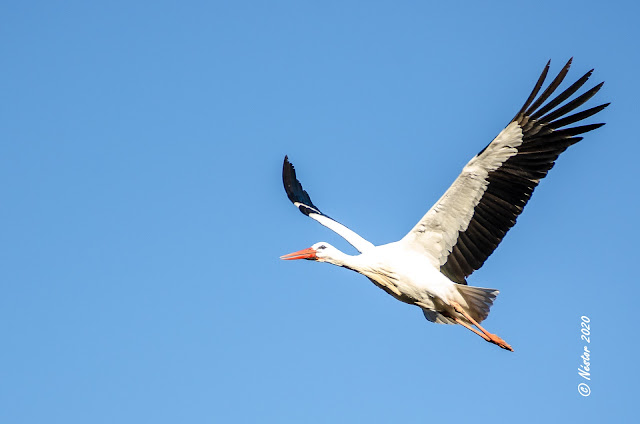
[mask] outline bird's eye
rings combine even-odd
[[[326,246],[324,245],[322,245],[318,247],[317,250],[321,250],[326,248]]]

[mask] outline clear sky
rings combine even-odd
[[[639,6],[637,2],[567,1],[509,2],[343,1],[4,2],[0,9],[0,222],[0,423],[153,423],[506,422],[599,422],[630,417],[638,395],[637,247],[638,185]],[[312,199],[323,210],[377,245],[401,238],[453,181],[465,163],[506,125],[525,100],[548,58],[554,75],[572,55],[571,81],[595,67],[592,83],[607,82],[591,104],[613,103],[593,121],[607,124],[564,153],[507,237],[470,283],[502,290],[485,325],[516,348],[513,354],[485,342],[461,327],[429,324],[418,309],[396,301],[358,274],[323,264],[279,261],[279,256],[324,240],[351,254],[355,251],[335,234],[300,214],[287,200],[280,178],[283,156],[288,154]],[[591,318],[591,397],[580,396],[581,315]]]

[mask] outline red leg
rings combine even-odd
[[[459,318],[455,317],[454,320],[459,324],[463,326],[473,332],[487,341],[491,341],[489,337],[474,328]]]
[[[479,329],[483,333],[481,333],[462,321],[458,318],[455,318],[455,321],[460,324],[482,337],[486,340],[499,346],[504,349],[509,350],[513,352],[512,347],[501,338],[495,334],[490,333],[477,323],[458,303],[454,301],[451,304],[458,313],[462,314],[465,318]]]

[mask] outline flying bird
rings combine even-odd
[[[601,127],[604,123],[575,125],[603,110],[608,103],[570,114],[594,96],[604,84],[599,84],[578,96],[572,97],[590,78],[592,69],[559,94],[551,98],[569,71],[571,58],[555,78],[538,97],[550,67],[549,61],[524,104],[513,119],[490,143],[468,162],[452,185],[412,229],[399,241],[376,246],[322,212],[315,206],[297,178],[293,165],[285,155],[282,176],[288,198],[305,215],[334,231],[359,251],[360,255],[347,255],[324,241],[307,248],[281,257],[286,260],[303,259],[325,262],[355,271],[367,277],[377,286],[398,300],[421,308],[425,318],[433,323],[462,325],[487,341],[513,352],[512,347],[500,337],[485,330],[480,324],[488,315],[499,290],[467,285],[467,277],[482,266],[516,221],[541,179],[545,177],[561,153],[582,139],[579,135]]]

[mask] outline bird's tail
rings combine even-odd
[[[499,293],[499,291],[495,289],[477,287],[464,285],[456,284],[458,290],[466,302],[468,307],[466,309],[470,316],[479,323],[486,319],[489,314],[490,309],[496,297]]]

